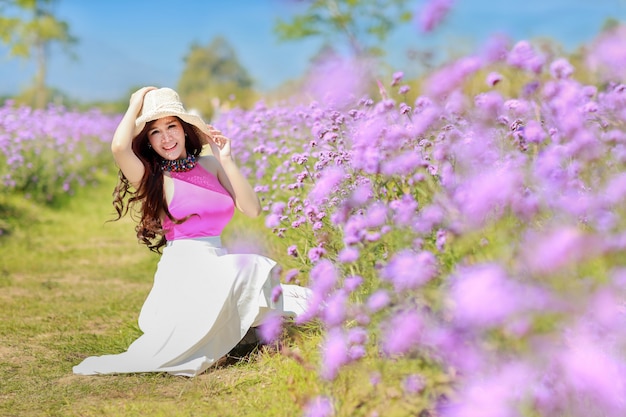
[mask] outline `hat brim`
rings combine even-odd
[[[204,146],[209,143],[209,138],[212,136],[207,124],[203,120],[200,116],[189,113],[183,113],[171,111],[162,111],[138,117],[135,122],[138,133],[142,131],[147,123],[164,117],[175,116],[187,123],[193,126],[200,137],[201,142]]]

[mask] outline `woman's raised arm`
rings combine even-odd
[[[144,173],[144,166],[134,153],[132,149],[132,141],[138,133],[136,127],[135,122],[142,107],[145,94],[149,91],[156,89],[156,87],[143,87],[131,95],[128,108],[124,115],[115,132],[113,138],[111,145],[111,149],[115,160],[118,166],[133,187],[137,188],[139,185]]]

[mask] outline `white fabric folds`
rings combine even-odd
[[[274,260],[255,254],[227,254],[225,249],[220,247],[219,237],[198,239],[187,239],[170,242],[163,250],[154,279],[154,284],[141,310],[138,322],[143,334],[129,346],[128,351],[118,354],[89,357],[72,369],[75,374],[86,375],[127,373],[160,372],[192,377],[201,373],[236,346],[250,328],[261,324],[264,316],[271,310],[280,310],[284,315],[295,316],[305,312],[310,290],[294,285],[283,285],[283,296],[275,304],[272,300],[272,289],[280,283],[270,274],[275,264]]]

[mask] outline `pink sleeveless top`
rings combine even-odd
[[[231,196],[221,184],[215,175],[209,172],[198,163],[194,168],[186,172],[170,172],[174,185],[173,197],[168,207],[173,217],[177,219],[182,219],[191,214],[195,214],[180,224],[175,224],[166,216],[163,220],[163,227],[166,231],[165,237],[167,241],[179,239],[193,238],[211,236],[219,236],[234,214],[234,202]]]

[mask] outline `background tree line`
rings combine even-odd
[[[273,91],[262,96],[269,101],[295,97],[302,91],[308,77],[322,63],[344,55],[361,63],[364,70],[359,74],[370,88],[369,94],[378,94],[376,78],[390,77],[392,70],[385,62],[385,51],[382,46],[393,30],[413,19],[410,0],[309,0],[306,11],[287,20],[277,20],[274,29],[279,40],[296,41],[312,37],[323,39],[324,44],[308,65],[310,70],[299,79],[290,81]],[[18,103],[40,108],[51,102],[55,102],[79,108],[98,107],[106,111],[123,112],[127,105],[127,96],[139,86],[130,87],[127,95],[114,102],[96,103],[79,103],[46,83],[49,56],[53,45],[60,46],[63,53],[73,55],[73,46],[81,40],[72,32],[69,24],[55,16],[55,5],[61,0],[0,0],[0,40],[8,49],[9,57],[35,61],[36,71],[31,85],[12,98]],[[184,58],[184,67],[176,86],[185,103],[211,121],[217,111],[237,107],[248,108],[260,98],[253,77],[241,63],[234,49],[225,37],[216,37],[205,44],[193,43]],[[434,64],[432,54],[427,50],[406,52],[418,57],[418,64],[428,71]],[[550,54],[563,54],[562,48],[553,41],[544,39],[539,42]],[[409,95],[418,95],[420,80],[404,80],[414,86]],[[617,25],[618,21],[608,20],[603,30],[609,30]],[[572,58],[575,63],[577,53]]]
[[[326,44],[312,61],[311,66],[323,58],[338,54],[337,47],[356,57],[374,56],[378,58],[385,55],[380,45],[387,37],[396,24],[410,21],[411,15],[407,6],[408,0],[313,0],[305,13],[295,16],[289,21],[279,20],[274,28],[280,40],[293,41],[310,37],[320,37],[326,39]],[[63,52],[72,55],[74,45],[81,40],[72,32],[69,24],[56,16],[54,10],[59,0],[0,0],[0,41],[7,47],[9,57],[36,62],[36,73],[30,86],[11,99],[39,109],[54,101],[80,107],[97,106],[113,111],[123,111],[128,99],[124,97],[115,103],[77,103],[60,91],[48,85],[46,80],[52,45],[59,46]],[[247,108],[259,98],[253,77],[241,63],[234,49],[225,37],[217,37],[204,44],[192,43],[184,59],[185,64],[177,86],[179,92],[189,107],[194,109],[210,119],[217,109],[226,109],[236,106]],[[299,86],[297,81],[278,89],[273,96],[284,96]]]

